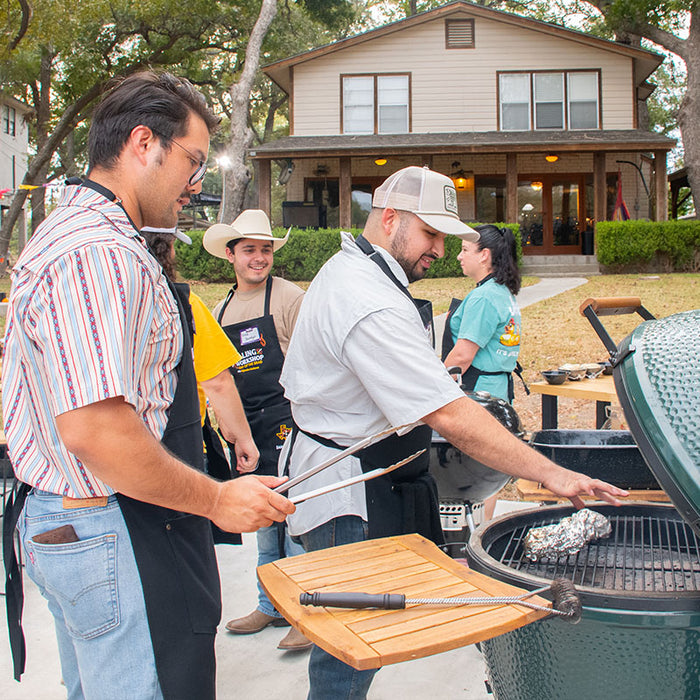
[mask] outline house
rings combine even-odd
[[[32,112],[31,108],[22,102],[11,97],[0,94],[0,193],[6,191],[4,195],[0,194],[0,224],[5,209],[9,207],[14,191],[22,182],[27,169],[28,159],[29,132],[27,120],[28,115]],[[19,227],[24,231],[24,218],[22,215]]]
[[[466,222],[519,222],[526,255],[592,254],[594,222],[612,218],[620,171],[625,200],[633,218],[667,219],[666,155],[676,142],[641,127],[646,99],[655,88],[646,80],[662,62],[662,57],[649,51],[460,0],[265,66],[264,73],[290,96],[290,136],[251,149],[258,183],[259,206],[270,212],[272,163],[283,164],[279,182],[286,182],[285,222],[346,227],[364,225],[373,190],[392,172],[407,165],[427,165],[454,178],[461,215]]]

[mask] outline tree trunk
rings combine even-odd
[[[696,217],[699,218],[700,200],[694,193],[700,193],[700,14],[694,10],[691,14],[691,19],[688,37],[685,41],[687,53],[685,59],[687,71],[687,89],[679,107],[678,118],[684,148],[685,162],[689,184],[695,205]]]
[[[48,47],[43,47],[42,52],[39,79],[39,85],[34,88],[34,103],[36,118],[36,142],[37,150],[41,151],[48,139],[49,124],[51,111],[50,99],[51,95],[52,63],[53,57]],[[41,187],[31,191],[31,233],[33,234],[45,217],[45,188]],[[47,161],[40,169],[33,184],[45,184],[50,163]]]
[[[244,66],[238,82],[233,84],[229,90],[231,97],[231,129],[230,140],[226,148],[226,155],[230,158],[231,167],[224,171],[223,190],[223,199],[219,215],[219,222],[231,223],[244,207],[245,195],[252,176],[246,163],[247,157],[246,151],[252,145],[254,134],[248,124],[250,94],[259,65],[261,47],[266,34],[277,12],[277,0],[263,0],[258,18],[252,31],[247,45]]]

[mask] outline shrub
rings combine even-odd
[[[596,227],[598,260],[603,265],[617,271],[639,266],[666,271],[691,272],[700,272],[700,221],[693,220],[683,221],[662,221],[658,222],[635,220],[620,222],[599,222]]]
[[[275,275],[294,281],[310,281],[326,261],[340,249],[340,229],[304,229],[292,228],[288,242],[275,253],[275,260],[272,271]],[[194,230],[187,233],[192,239],[192,246],[176,241],[177,269],[183,278],[211,282],[233,282],[235,278],[231,264],[226,260],[211,256],[202,246],[203,230]],[[462,273],[457,257],[461,248],[461,239],[455,236],[447,236],[445,240],[445,257],[433,262],[426,276],[431,278],[450,277],[461,277]],[[498,224],[512,229],[515,235],[519,265],[522,260],[522,253],[520,245],[519,226],[515,224]],[[278,228],[272,232],[277,237],[284,237],[286,229]],[[356,236],[362,232],[356,229],[351,231]]]

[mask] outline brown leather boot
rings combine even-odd
[[[278,645],[278,649],[289,651],[299,651],[311,648],[313,644],[305,635],[295,628],[293,626],[284,638],[280,642]]]
[[[257,609],[245,617],[231,620],[225,626],[228,631],[237,634],[251,634],[259,632],[268,626],[281,627],[290,625],[284,618],[267,615]]]

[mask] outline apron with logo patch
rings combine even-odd
[[[284,359],[270,309],[273,279],[269,275],[266,284],[263,316],[224,326],[223,329],[242,357],[240,361],[231,369],[256,445],[261,453],[257,474],[276,476],[278,459],[283,445],[293,426],[290,404],[284,396],[284,390],[279,382]],[[223,315],[235,292],[235,287],[229,291],[216,320],[221,324]]]

